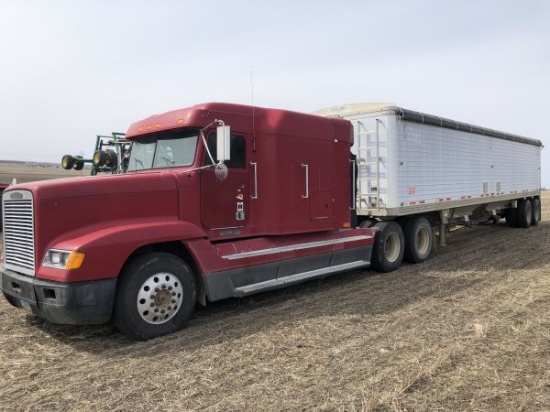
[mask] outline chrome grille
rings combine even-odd
[[[35,276],[34,228],[34,220],[33,199],[32,192],[25,190],[15,190],[6,192],[2,196],[3,208],[4,266],[9,269],[25,274]]]

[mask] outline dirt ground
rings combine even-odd
[[[543,222],[529,229],[511,229],[502,223],[457,231],[448,240],[449,247],[440,248],[430,260],[418,265],[405,265],[397,271],[384,276],[370,271],[357,271],[250,298],[224,301],[199,310],[187,329],[166,337],[138,343],[127,340],[111,326],[82,327],[51,325],[0,301],[0,408],[14,410],[245,410],[404,411],[537,411],[550,409],[550,192],[543,192]]]

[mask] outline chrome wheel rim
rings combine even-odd
[[[142,319],[148,323],[153,324],[161,324],[166,322],[173,318],[177,313],[181,305],[183,298],[183,289],[181,283],[177,277],[169,273],[159,273],[151,276],[141,285],[137,298],[137,310]]]

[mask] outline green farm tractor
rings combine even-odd
[[[110,136],[98,135],[97,136],[93,159],[85,159],[81,156],[64,155],[61,162],[63,168],[67,170],[73,169],[81,171],[86,163],[91,163],[91,175],[96,175],[99,173],[113,173],[111,174],[125,173],[127,169],[129,156],[131,147],[131,142],[126,139],[124,133],[113,132]]]

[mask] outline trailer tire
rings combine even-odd
[[[105,164],[106,166],[112,169],[116,168],[118,165],[118,161],[117,154],[114,150],[110,150],[110,149],[105,151],[105,159],[106,157]]]
[[[191,316],[195,307],[197,296],[197,290],[195,278],[191,269],[184,261],[175,255],[160,252],[137,256],[128,263],[121,273],[117,288],[113,317],[116,325],[123,334],[133,339],[140,340],[145,340],[168,334],[183,328]]]
[[[398,269],[402,261],[404,253],[404,237],[401,227],[395,222],[387,221],[389,222],[378,222],[374,227],[377,231],[374,242],[371,258],[371,265],[377,271],[386,273]]]
[[[541,203],[539,198],[533,198],[532,201],[532,214],[531,225],[533,226],[537,226],[541,219]]]
[[[74,163],[74,170],[80,171],[81,170],[84,168],[84,162],[82,158],[80,158],[76,157]]]
[[[92,162],[96,167],[100,167],[104,165],[105,165],[107,159],[105,158],[107,157],[105,151],[101,150],[97,150],[94,154],[93,157]]]
[[[421,217],[407,219],[403,226],[404,239],[405,243],[404,254],[404,260],[411,263],[421,263],[428,259],[432,250],[434,242],[434,238],[432,229],[428,219]]]
[[[63,169],[68,170],[72,169],[74,165],[75,160],[73,156],[69,155],[64,155],[62,158],[61,164]]]
[[[524,228],[528,228],[531,226],[532,216],[533,215],[531,201],[528,199],[520,199],[518,202],[518,206],[517,210],[518,216],[517,223],[517,227]]]

